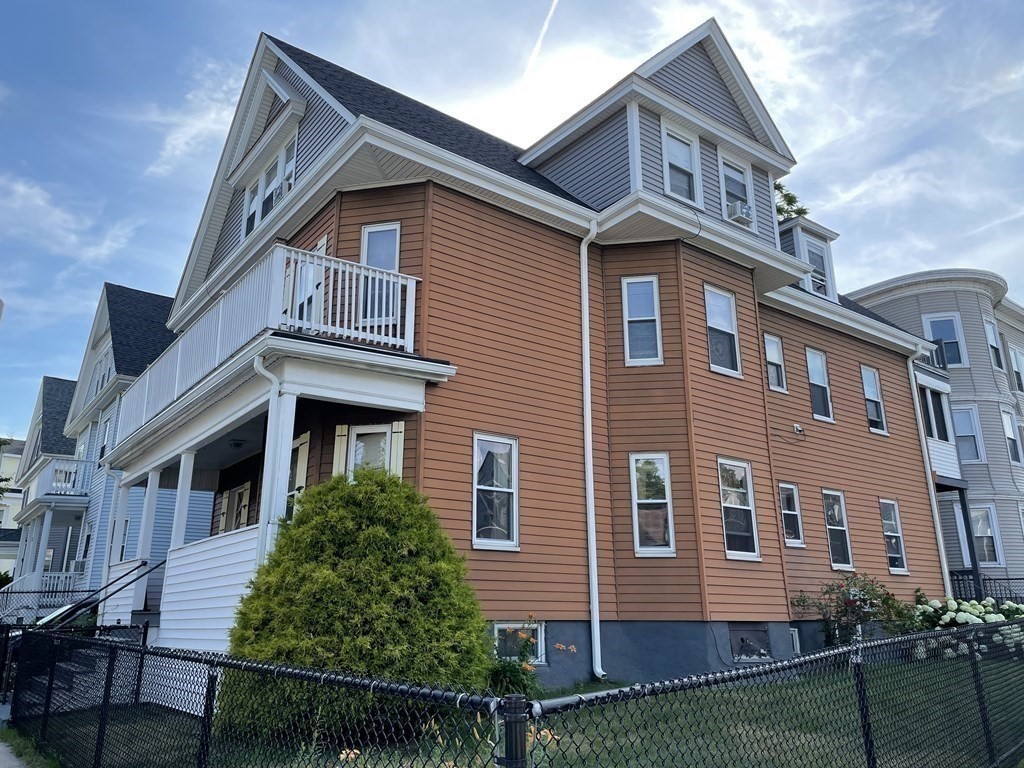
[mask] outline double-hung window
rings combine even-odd
[[[969,365],[959,313],[926,314],[922,318],[926,336],[930,340],[942,343],[944,355],[947,366],[952,367],[965,367]]]
[[[710,370],[738,377],[741,373],[741,365],[738,339],[735,297],[733,293],[705,284],[704,289],[710,365]]]
[[[873,432],[881,434],[887,433],[887,429],[878,370],[862,365],[861,370],[862,382],[865,399],[867,418],[869,429]]]
[[[792,483],[779,483],[779,489],[780,505],[785,543],[788,546],[804,546],[804,538],[799,499],[799,493],[797,485]]]
[[[392,427],[389,423],[381,425],[355,426],[350,428],[348,438],[346,464],[350,478],[357,469],[382,469],[390,471],[391,467],[391,459]]]
[[[625,350],[625,364],[630,366],[662,364],[663,360],[660,319],[659,283],[656,275],[637,277],[623,277],[621,283],[622,290]]]
[[[978,505],[970,507],[969,513],[975,550],[980,566],[999,566],[1003,563],[1001,546],[994,505]],[[958,503],[954,503],[954,514],[961,546],[962,560],[965,567],[972,567],[961,508]]]
[[[247,526],[250,498],[251,483],[247,482],[223,494],[220,527],[220,532],[230,532]]]
[[[787,389],[782,339],[776,336],[765,334],[764,338],[768,383],[770,390],[786,393]]]
[[[807,285],[812,292],[827,298],[833,298],[832,281],[830,276],[831,270],[831,258],[828,245],[824,242],[802,233],[804,248],[808,263],[813,270],[808,277]]]
[[[833,413],[827,365],[827,358],[825,353],[811,348],[806,348],[806,355],[813,417],[818,420],[833,421]]]
[[[754,229],[754,222],[755,218],[750,166],[730,158],[720,157],[720,179],[722,191],[722,212],[723,218],[750,229]]]
[[[899,513],[898,504],[895,500],[880,499],[879,501],[887,559],[890,572],[906,573],[907,569],[906,555]]]
[[[927,437],[946,442],[951,442],[947,414],[946,399],[944,393],[919,385],[919,394],[925,430]]]
[[[952,418],[959,457],[962,462],[985,462],[985,455],[978,414],[975,406],[971,406],[951,408]]]
[[[101,425],[99,434],[100,438],[100,443],[98,449],[98,460],[102,460],[105,456],[110,446],[111,434],[111,424],[110,419],[106,419]]]
[[[823,490],[823,503],[831,564],[833,569],[842,570],[853,570],[853,563],[845,505],[845,498],[842,491],[830,490]]]
[[[726,554],[728,558],[755,560],[760,560],[750,463],[726,459],[718,459],[718,465]]]
[[[260,221],[267,217],[295,185],[296,137],[293,136],[278,152],[276,156],[262,171],[256,181],[250,183],[246,191],[243,237],[249,235]]]
[[[1001,414],[1002,421],[1009,457],[1012,463],[1022,463],[1022,458],[1019,433],[1016,422],[1016,418],[1012,412],[1003,410]]]
[[[664,453],[630,454],[632,507],[635,553],[639,556],[673,556],[675,548],[668,455]]]
[[[474,435],[473,522],[473,544],[474,548],[497,549],[518,549],[519,538],[517,501],[518,442],[513,438],[478,433]]]
[[[1012,383],[1016,391],[1024,393],[1024,350],[1010,346],[1008,352],[1012,369]]]
[[[666,194],[702,206],[702,195],[700,173],[700,156],[699,143],[697,138],[673,128],[669,128],[663,123],[662,127],[663,157],[663,171]]]
[[[1004,366],[1001,346],[997,328],[993,321],[986,319],[984,323],[986,338],[990,354],[990,358],[993,366],[998,369],[1005,370]]]

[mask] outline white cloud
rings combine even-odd
[[[187,159],[223,141],[235,109],[235,105],[245,74],[235,63],[229,64],[208,59],[199,64],[193,76],[193,86],[186,94],[182,105],[170,109],[151,104],[130,115],[131,119],[150,124],[164,131],[161,148],[156,158],[146,169],[146,175],[161,177],[171,174]]]

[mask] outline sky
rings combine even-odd
[[[42,375],[76,378],[103,281],[171,295],[176,290],[259,31],[267,32],[526,147],[664,47],[714,15],[799,162],[785,182],[809,208],[812,218],[842,234],[832,248],[839,286],[845,292],[899,273],[965,265],[997,271],[1009,280],[1011,296],[1024,303],[1024,3],[1017,0],[954,1],[848,0],[504,0],[357,1],[177,0],[173,3],[51,1],[1,4],[0,27],[18,33],[6,36],[0,78],[0,295],[6,306],[0,322],[0,436],[24,437]]]

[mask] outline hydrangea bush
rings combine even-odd
[[[994,598],[988,597],[979,602],[974,600],[958,600],[948,596],[945,600],[928,600],[924,595],[919,593],[916,609],[916,621],[919,629],[924,630],[954,628],[971,624],[992,623],[1024,618],[1024,606],[1010,601],[1005,601],[999,605]]]

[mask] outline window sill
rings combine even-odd
[[[961,459],[960,462],[961,464],[970,465],[984,465],[988,464],[987,459],[967,460]]]
[[[960,363],[962,364],[947,364],[947,369],[953,369],[970,368],[969,364]]]
[[[471,547],[475,550],[497,551],[514,552],[519,552],[520,548],[518,544],[508,543],[496,543],[474,540]]]
[[[889,437],[889,434],[887,430],[881,430],[873,428],[869,428],[869,432],[876,435]]]
[[[728,218],[727,211],[722,210],[723,221],[743,231],[756,236],[757,231],[756,227],[757,223],[756,219],[749,225],[742,224]]]
[[[659,357],[659,358],[631,360],[627,358],[623,364],[627,367],[644,367],[664,365],[664,359]]]
[[[666,187],[662,192],[667,198],[693,209],[705,212],[702,196],[699,192],[703,191],[698,188],[697,200],[691,200],[683,196],[676,194]]]
[[[753,562],[762,562],[762,557],[758,555],[746,553],[734,553],[727,551],[726,554],[726,558],[730,560]]]
[[[889,573],[893,575],[899,575],[910,576],[910,573],[909,569],[897,569],[889,568]]]
[[[788,548],[806,548],[806,542],[789,541],[785,541],[785,546]]]
[[[709,367],[711,371],[723,375],[742,380],[744,378],[741,372],[716,366],[712,364]]]
[[[635,549],[635,557],[640,558],[673,558],[677,556],[675,550],[666,550],[662,551],[654,550],[647,550]]]
[[[855,570],[854,565],[838,565],[832,564],[831,569],[835,571],[854,572]]]
[[[788,395],[790,390],[783,388],[778,388],[769,386],[769,391]]]
[[[825,423],[836,424],[834,417],[826,417],[815,414],[812,415],[813,420]]]

